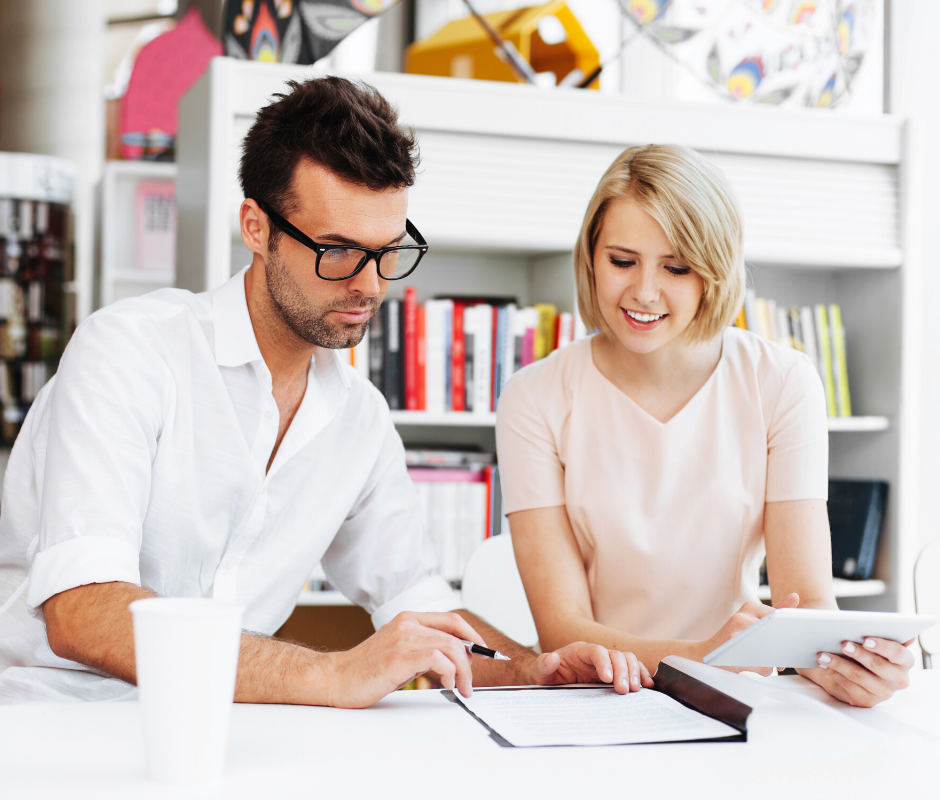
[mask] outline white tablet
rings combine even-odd
[[[936,622],[936,617],[928,615],[879,612],[806,609],[778,609],[724,643],[704,657],[704,663],[715,666],[812,668],[818,666],[817,654],[821,652],[842,654],[842,641],[861,642],[868,636],[906,642]]]

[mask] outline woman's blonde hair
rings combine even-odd
[[[742,249],[742,222],[734,194],[723,173],[693,150],[679,145],[648,145],[629,148],[619,155],[601,179],[587,208],[574,252],[574,264],[579,311],[588,329],[597,329],[612,336],[597,303],[593,260],[595,246],[611,200],[628,197],[660,224],[677,259],[694,270],[704,280],[704,290],[698,311],[687,331],[690,342],[704,342],[714,337],[733,321],[742,303],[745,289],[745,272]]]

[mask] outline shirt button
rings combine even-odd
[[[269,420],[273,418],[273,412],[269,410],[267,411],[266,411],[264,415],[265,419]]]
[[[227,559],[224,566],[226,570],[230,572],[235,570],[236,566],[234,559]]]

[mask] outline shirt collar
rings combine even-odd
[[[216,364],[227,367],[234,367],[263,360],[256,339],[248,310],[245,287],[245,277],[248,267],[246,267],[213,292],[212,307]]]
[[[263,360],[256,339],[248,310],[245,286],[245,276],[249,267],[246,267],[213,292],[212,300],[216,362],[221,366],[235,367]],[[333,407],[339,407],[351,387],[350,378],[343,367],[338,351],[322,348],[317,348],[310,371],[322,386],[327,397],[331,399]]]

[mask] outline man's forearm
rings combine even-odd
[[[153,593],[129,583],[113,582],[78,587],[53,596],[43,606],[50,646],[56,655],[85,665],[106,674],[136,685],[136,672],[132,615],[128,607],[134,600],[155,597]],[[326,704],[330,700],[328,677],[330,654],[319,653],[301,646],[253,634],[243,634],[239,658],[235,698],[236,702]]]
[[[533,650],[518,643],[467,610],[457,611],[483,639],[489,648],[497,650],[512,658],[510,662],[499,661],[475,656],[472,660],[473,686],[524,685],[531,683],[531,667],[537,656]]]

